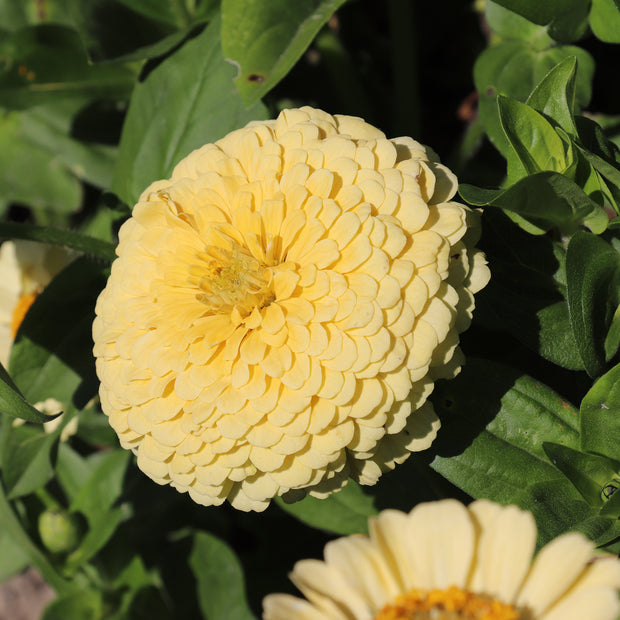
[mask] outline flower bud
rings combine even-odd
[[[53,553],[67,553],[73,550],[78,546],[82,532],[82,525],[80,517],[77,513],[70,513],[62,509],[48,509],[39,516],[38,527],[40,536],[43,543],[48,550]]]

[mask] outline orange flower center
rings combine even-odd
[[[434,590],[426,591],[414,589],[405,594],[398,597],[395,602],[387,605],[378,613],[374,620],[519,620],[520,615],[513,606],[490,598],[469,592],[455,586],[451,587],[445,590]]]
[[[207,246],[204,251],[197,254],[198,264],[191,265],[189,281],[200,289],[197,298],[208,307],[213,314],[230,313],[235,307],[242,316],[247,316],[256,307],[263,308],[274,300],[269,286],[270,276],[269,269],[260,264],[247,249],[230,239],[230,248]]]
[[[38,294],[36,291],[32,293],[22,293],[19,298],[12,312],[10,328],[11,337],[14,341],[18,330],[27,312],[34,302]]]

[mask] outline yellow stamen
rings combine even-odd
[[[36,292],[32,293],[23,293],[19,298],[13,310],[11,320],[10,328],[11,338],[14,339],[21,324],[27,312],[34,302],[37,296]]]
[[[247,249],[230,240],[231,247],[206,246],[205,251],[197,254],[198,264],[191,265],[189,269],[190,276],[189,281],[201,290],[196,297],[214,313],[232,312],[234,308],[244,317],[250,314],[255,307],[261,308],[270,304],[274,298],[269,286],[270,272],[253,257]]]
[[[434,590],[426,591],[414,589],[405,594],[398,597],[395,602],[387,605],[381,610],[374,620],[519,620],[520,615],[513,606],[494,599],[469,592],[455,586],[451,587],[445,590]]]

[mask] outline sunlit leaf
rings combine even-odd
[[[128,204],[133,205],[146,187],[155,180],[168,177],[177,163],[193,150],[207,143],[215,141],[234,129],[244,126],[248,121],[267,118],[267,109],[259,103],[246,110],[231,81],[236,71],[222,56],[219,38],[219,20],[214,20],[203,33],[186,43],[151,72],[145,80],[136,86],[122,133],[119,155],[111,188]]]
[[[246,106],[252,105],[268,92],[285,76],[309,45],[320,29],[334,12],[343,4],[346,0],[297,0],[293,2],[286,0],[222,0],[222,46],[225,57],[238,68],[235,84]]]

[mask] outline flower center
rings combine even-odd
[[[206,305],[215,314],[230,313],[235,307],[242,316],[250,314],[255,307],[263,308],[273,302],[274,296],[269,285],[271,278],[270,270],[259,263],[247,249],[230,239],[228,248],[217,246],[206,246],[204,252],[197,253],[198,264],[190,265],[190,282],[198,287],[201,292],[196,295],[197,299]]]
[[[455,586],[451,587],[445,590],[434,590],[426,591],[414,589],[405,594],[398,597],[395,602],[387,605],[378,613],[374,620],[519,620],[520,615],[513,606],[496,600],[469,592]]]

